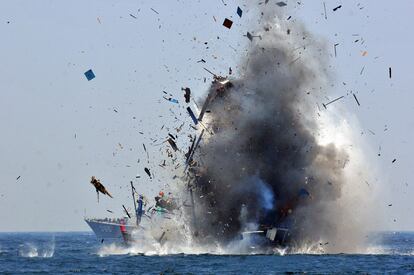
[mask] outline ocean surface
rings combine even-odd
[[[327,255],[301,254],[251,255],[213,255],[205,254],[193,255],[181,254],[160,256],[126,252],[119,250],[104,249],[91,231],[82,233],[0,233],[0,274],[305,274],[397,274],[414,274],[414,233],[398,232],[378,233],[372,244],[371,253],[352,255],[347,254]]]

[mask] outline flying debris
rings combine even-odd
[[[144,170],[146,173],[150,178],[151,179],[152,178],[151,173],[149,169],[150,168],[145,167]]]
[[[88,81],[89,81],[95,78],[95,76],[94,72],[90,69],[91,70],[86,71],[84,74]]]
[[[173,139],[169,138],[167,139],[169,140],[167,140],[169,144],[170,144],[174,151],[177,151],[178,149],[178,148],[176,144]]]
[[[340,5],[336,7],[333,9],[334,12],[343,7],[341,6],[343,5]]]
[[[198,121],[193,112],[191,108],[189,107],[187,107],[187,110],[195,125],[199,124],[198,123]]]
[[[334,52],[336,58],[337,56],[337,47],[339,44],[340,43],[335,43],[334,46]]]
[[[182,88],[182,92],[183,91],[185,92],[184,96],[185,100],[186,103],[190,103],[190,100],[191,92],[190,88],[186,87],[187,88]]]
[[[215,75],[214,78],[212,85],[212,88],[207,96],[206,100],[205,100],[198,118],[198,122],[199,120],[201,122],[208,107],[210,103],[211,102],[218,96],[222,95],[225,91],[233,86],[233,84],[225,77]]]
[[[106,189],[102,184],[99,179],[96,179],[94,175],[93,177],[92,175],[90,183],[96,188],[97,195],[98,201],[99,203],[99,192],[105,195],[107,195],[112,198],[113,198],[112,196]]]
[[[243,12],[240,7],[237,7],[237,14],[241,19],[242,15]]]
[[[124,205],[122,205],[123,208],[128,217],[131,219],[131,216],[128,211]]]
[[[355,100],[358,105],[359,107],[360,105],[360,103],[355,94],[353,94],[353,96]]]
[[[233,21],[232,21],[229,19],[225,18],[224,23],[223,21],[223,26],[224,26],[229,29],[232,27]]]
[[[170,97],[170,98],[163,97],[164,99],[173,103],[174,103],[178,104],[180,102],[178,100]]]
[[[159,14],[159,12],[152,8],[150,8],[151,10],[157,14]]]
[[[321,104],[323,105],[326,110],[327,108],[327,106],[343,98],[344,98],[344,96],[340,96],[342,97],[339,97],[325,104]]]
[[[201,245],[216,242],[221,245],[233,244],[235,240],[244,239],[253,244],[247,248],[264,247],[273,252],[275,247],[312,242],[319,248],[327,249],[340,247],[342,242],[349,242],[348,238],[344,238],[343,220],[347,219],[348,211],[342,210],[343,188],[349,181],[344,169],[354,165],[349,146],[338,143],[329,136],[327,142],[320,142],[319,133],[336,129],[321,122],[320,96],[331,99],[326,81],[330,75],[326,66],[333,49],[323,53],[324,46],[307,31],[302,24],[296,24],[296,20],[286,21],[286,17],[280,18],[268,10],[278,12],[290,2],[275,1],[263,6],[260,22],[266,23],[257,29],[250,29],[245,36],[256,43],[246,42],[249,48],[241,63],[222,64],[221,70],[228,68],[229,77],[221,76],[213,70],[203,69],[214,77],[204,98],[197,102],[189,87],[182,87],[183,94],[179,97],[181,105],[165,104],[164,100],[159,100],[172,114],[152,137],[139,136],[146,139],[141,154],[147,154],[147,164],[136,169],[143,169],[154,185],[164,182],[166,173],[173,172],[168,176],[178,186],[180,197],[175,199],[161,191],[149,208],[143,208],[144,197],[135,198],[136,191],[131,182],[134,211],[122,205],[125,215],[120,219],[108,222],[104,219],[88,219],[88,223],[98,236],[104,232],[100,228],[111,228],[127,243],[131,238],[131,232],[147,230],[146,217],[153,225],[159,216],[170,214],[179,209],[186,219],[185,234],[192,233],[191,239]],[[162,244],[170,240],[171,228],[158,226],[158,235],[154,239]],[[99,193],[109,194],[98,180],[93,177],[91,182]],[[163,98],[172,103],[179,104],[172,94],[163,91]],[[231,30],[233,21],[226,17],[222,25]],[[231,19],[244,16],[239,6]],[[323,104],[324,108],[345,97],[341,96]],[[360,229],[351,224],[345,229],[354,232]],[[310,114],[317,104],[319,117]],[[196,63],[205,63],[210,57],[204,56]],[[287,24],[289,28],[277,28],[272,26]],[[351,91],[356,103],[361,106],[357,96]],[[153,131],[145,130],[141,134],[149,135]],[[156,147],[162,156],[155,157]],[[335,57],[339,44],[334,44]],[[177,222],[171,215],[166,220]],[[202,76],[198,80],[206,82],[206,77]],[[193,65],[198,58],[189,60]],[[182,141],[188,136],[187,144]],[[287,40],[286,32],[291,34]],[[161,166],[162,172],[156,173]],[[331,112],[324,112],[328,117]]]

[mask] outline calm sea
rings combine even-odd
[[[414,233],[401,232],[393,233],[381,233],[382,239],[373,243],[373,254],[355,255],[268,255],[235,256],[228,255],[224,256],[201,254],[203,255],[184,255],[150,256],[128,253],[124,254],[120,253],[102,255],[99,251],[102,249],[92,233],[87,232],[83,233],[0,233],[0,274],[7,274],[305,274],[407,274],[414,273]]]

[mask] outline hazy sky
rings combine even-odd
[[[84,214],[95,216],[107,216],[106,208],[121,216],[121,204],[130,204],[128,182],[133,179],[137,187],[151,198],[166,183],[173,183],[171,176],[157,166],[163,158],[158,147],[147,145],[151,163],[147,165],[142,143],[149,144],[151,137],[164,137],[176,113],[186,113],[182,106],[176,106],[162,98],[163,90],[183,101],[181,87],[189,86],[196,97],[204,93],[212,77],[202,67],[224,75],[231,66],[237,75],[239,62],[250,42],[244,35],[253,30],[258,18],[256,10],[244,6],[251,1],[222,0],[141,1],[57,1],[1,0],[0,5],[0,126],[0,231],[89,230],[83,219]],[[414,153],[414,97],[411,89],[414,38],[410,29],[413,24],[414,1],[408,0],[389,2],[369,1],[326,1],[327,15],[325,20],[323,1],[305,0],[299,4],[289,0],[285,18],[292,16],[292,22],[303,22],[311,32],[326,42],[331,62],[330,73],[334,74],[330,99],[353,90],[362,105],[358,107],[350,95],[337,104],[348,110],[344,115],[360,120],[354,129],[365,138],[368,168],[376,168],[376,181],[369,184],[379,186],[382,191],[378,199],[384,219],[383,229],[414,230],[412,199],[414,192],[413,171],[411,166]],[[98,205],[95,192],[89,181],[92,174],[100,178],[115,198],[109,199],[102,196]],[[143,170],[144,166],[154,167],[157,178],[149,181]],[[234,22],[231,31],[221,26],[225,17],[232,18]],[[88,82],[83,74],[91,68],[97,77]],[[237,5],[244,10],[242,19],[236,15]],[[179,115],[188,128],[191,118]],[[389,66],[393,72],[392,80],[388,76]],[[334,12],[333,8],[342,4],[342,8]],[[337,42],[337,58],[333,50]],[[207,63],[197,63],[202,57]],[[268,5],[274,5],[276,1],[270,0]],[[381,157],[377,155],[381,146]]]

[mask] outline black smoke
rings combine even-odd
[[[263,30],[259,31],[250,46],[247,57],[241,64],[242,69],[238,78],[230,79],[232,85],[223,85],[218,78],[211,86],[208,92],[216,95],[207,108],[208,112],[203,120],[209,130],[196,152],[189,170],[190,184],[194,191],[195,197],[197,223],[194,229],[201,239],[227,242],[238,238],[239,234],[249,225],[254,225],[258,229],[276,226],[287,226],[291,229],[292,239],[298,242],[309,240],[329,239],[336,235],[338,227],[337,218],[341,216],[340,207],[331,207],[341,197],[342,187],[345,183],[344,170],[348,156],[347,152],[333,144],[323,145],[317,142],[320,129],[318,103],[326,93],[327,67],[325,46],[312,37],[298,24],[291,30],[275,21],[265,20]]]

